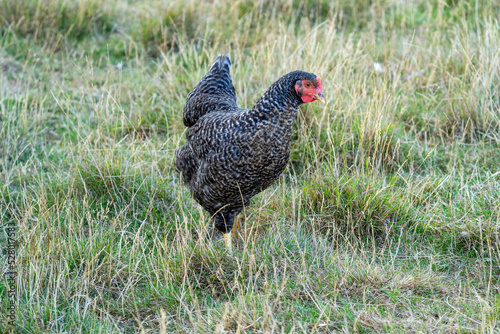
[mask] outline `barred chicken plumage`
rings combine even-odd
[[[186,144],[177,150],[175,165],[183,180],[188,185],[194,199],[211,215],[215,227],[229,237],[234,223],[234,219],[250,202],[251,198],[268,187],[281,175],[289,160],[289,148],[292,124],[301,104],[318,100],[325,102],[320,78],[313,74],[301,71],[290,72],[279,79],[270,87],[251,109],[242,109],[237,106],[237,99],[230,73],[231,62],[228,56],[221,55],[215,61],[207,73],[188,95],[183,111],[183,122],[189,128],[186,133]]]

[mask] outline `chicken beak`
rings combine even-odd
[[[319,92],[321,93],[317,93],[313,95],[313,100],[315,101],[317,100],[323,102],[321,103],[326,103],[326,100],[323,94],[323,93]]]

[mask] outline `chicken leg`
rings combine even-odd
[[[214,227],[224,234],[224,240],[226,247],[231,254],[232,252],[232,231],[235,231],[234,226],[234,214],[231,212],[222,212],[214,215]],[[235,235],[237,236],[237,231]]]
[[[236,217],[234,220],[235,225],[234,223],[232,230],[232,231],[235,237],[238,238],[239,236],[239,230],[241,230],[241,222],[242,218],[240,217]]]

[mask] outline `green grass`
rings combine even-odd
[[[7,279],[0,278],[0,332],[30,333],[64,332],[100,333],[201,332],[274,333],[389,332],[492,333],[500,331],[500,56],[499,4],[494,0],[402,1],[235,1],[197,2],[130,1],[0,0],[0,239],[2,264],[7,262],[7,224],[17,225],[17,317],[14,327],[7,325]],[[173,151],[185,142],[182,109],[186,96],[219,53],[228,53],[233,61],[232,74],[240,106],[251,107],[273,81],[291,70],[302,69],[321,76],[328,105],[313,104],[302,107],[293,128],[290,166],[281,178],[244,209],[244,228],[231,257],[222,242],[206,239],[209,217],[193,200],[175,172]],[[382,72],[375,71],[374,63],[382,64]]]

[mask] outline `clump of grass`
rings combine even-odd
[[[90,0],[74,2],[61,0],[61,1],[45,1],[22,0],[14,2],[4,0],[0,2],[0,18],[7,27],[15,32],[16,35],[25,36],[29,37],[34,40],[43,40],[49,38],[54,42],[58,43],[57,39],[63,37],[67,38],[70,37],[79,40],[91,35],[98,34],[109,34],[113,29],[116,18],[113,10],[113,6],[107,6],[105,2],[101,1]]]
[[[301,190],[301,200],[304,204],[304,214],[316,226],[321,229],[331,229],[340,231],[344,234],[352,233],[357,237],[391,233],[395,229],[403,228],[407,225],[413,225],[412,218],[413,209],[416,204],[410,193],[405,193],[403,189],[396,185],[396,179],[379,184],[380,178],[374,175],[355,172],[340,173],[327,169],[315,179],[310,179],[305,182]],[[401,226],[398,222],[404,222]]]

